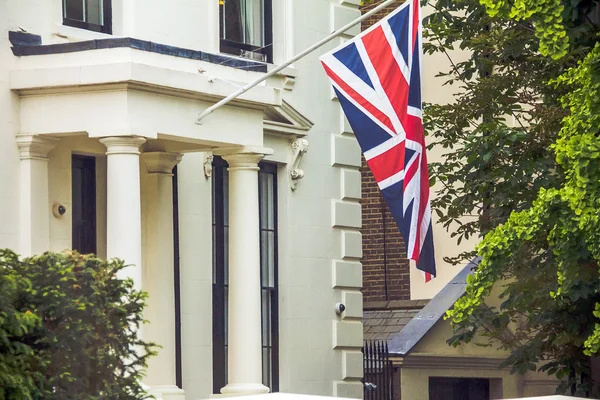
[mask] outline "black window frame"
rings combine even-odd
[[[226,276],[226,252],[225,239],[227,227],[225,213],[225,194],[227,190],[225,183],[224,174],[229,165],[221,157],[215,157],[213,161],[212,181],[213,249],[213,284],[212,288],[213,314],[213,394],[219,394],[221,389],[227,384],[227,339],[226,334],[227,314],[225,308],[225,300],[227,287]],[[266,379],[264,375],[265,366],[263,364],[263,384],[269,387],[271,392],[279,392],[279,337],[278,264],[277,193],[277,166],[269,163],[260,163],[259,178],[257,183],[259,187],[259,213],[262,212],[260,207],[262,200],[260,174],[273,174],[273,201],[274,229],[270,229],[274,233],[274,287],[263,285],[262,266],[261,269],[261,333],[264,321],[262,298],[263,291],[268,293],[271,303],[271,313],[269,334],[271,345],[264,345],[264,335],[261,339],[262,350],[269,348],[271,356],[267,368],[271,373]],[[263,261],[263,248],[261,244],[261,266]],[[266,229],[261,225],[260,229],[261,235]]]
[[[224,1],[219,1],[219,26],[220,52],[242,57],[242,51],[250,51],[264,55],[266,59],[266,63],[273,63],[273,23],[272,0],[264,0],[264,13],[263,17],[264,35],[264,40],[265,44],[262,47],[225,39],[222,24],[224,16]]]
[[[66,17],[66,4],[64,0],[63,0],[62,9],[63,25],[87,30],[100,33],[108,34],[112,34],[112,0],[102,0],[103,10],[103,15],[104,21],[103,25],[93,24],[95,23],[86,22]],[[82,2],[85,0],[81,0]]]

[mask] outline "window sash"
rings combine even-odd
[[[97,32],[111,34],[112,32],[112,13],[111,0],[63,0],[63,24],[65,25]]]
[[[224,0],[220,5],[220,48],[221,52],[241,56],[244,51],[262,54],[266,58],[266,62],[272,63],[272,0]]]

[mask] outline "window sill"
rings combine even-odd
[[[68,41],[73,42],[89,40],[101,39],[116,38],[117,36],[109,34],[87,30],[82,28],[73,27],[61,24],[55,23],[55,30],[53,33],[53,35],[62,40],[58,40],[55,42],[61,42]]]

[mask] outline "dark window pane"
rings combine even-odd
[[[96,193],[95,160],[93,157],[80,156],[72,156],[72,248],[83,254],[96,254]]]
[[[226,344],[224,354],[225,355],[224,372],[224,382],[227,382],[228,378],[228,347]],[[220,393],[220,390],[219,392],[216,393]]]
[[[85,0],[86,8],[87,8],[86,13],[86,22],[98,25],[103,25],[103,0]]]
[[[267,174],[267,200],[268,224],[267,229],[275,229],[275,221],[276,217],[275,213],[274,196],[274,174]]]
[[[226,347],[228,344],[228,286],[224,286],[224,303],[223,307],[224,313],[223,312],[224,322],[224,339],[223,341]]]
[[[269,175],[264,173],[259,173],[260,197],[260,228],[264,229],[268,228],[268,221],[269,217],[268,206],[268,179]]]
[[[213,239],[215,238],[217,234],[217,230],[215,226],[213,225],[212,233],[213,241],[212,252],[213,250],[212,259],[212,263],[213,271],[212,269],[213,275],[213,285],[216,284],[217,277],[216,273],[218,272],[216,270],[217,260],[216,256],[217,252],[217,241]]]
[[[489,400],[490,396],[489,391],[489,379],[469,378],[457,378],[435,377],[429,377],[429,396],[430,400]]]
[[[82,169],[80,168],[73,167],[72,172],[72,183],[73,181],[72,190],[72,217],[73,221],[80,221],[83,219],[82,212]]]
[[[241,2],[244,0],[225,0],[223,7],[223,14],[221,23],[222,25],[222,38],[233,41],[243,43],[242,27],[242,23]]]
[[[110,34],[112,33],[112,9],[111,0],[63,0],[63,24],[74,27],[88,30]]]
[[[224,218],[223,223],[225,226],[229,226],[229,201],[228,203],[229,195],[229,178],[227,168],[223,166],[223,174],[222,172],[223,180],[222,186],[223,188],[223,205],[222,203]]]
[[[271,375],[270,366],[271,354],[270,349],[266,348],[263,348],[262,353],[262,367],[263,385],[268,386],[266,387],[271,387]]]
[[[224,227],[224,242],[222,247],[224,252],[223,257],[224,261],[223,264],[223,268],[224,274],[223,283],[226,284],[228,283],[228,274],[229,270],[228,266],[229,254],[229,246],[228,242],[229,236],[229,229],[228,227]]]
[[[261,291],[261,320],[262,346],[269,346],[269,315],[270,311],[269,298],[267,291],[263,288]]]
[[[260,47],[264,46],[264,0],[225,0],[223,7],[221,37],[227,40]]]
[[[276,262],[275,257],[275,232],[269,230],[267,233],[268,252],[263,256],[267,259],[268,265],[268,274],[267,287],[276,287],[275,276],[275,266]]]
[[[80,21],[84,21],[84,15],[83,0],[64,0],[63,6],[64,16],[66,18]]]
[[[261,286],[265,287],[269,285],[268,279],[269,275],[269,262],[268,257],[264,256],[269,252],[268,245],[269,247],[268,235],[268,231],[260,231],[260,237],[261,255],[260,259],[261,267]]]

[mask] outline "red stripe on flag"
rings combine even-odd
[[[409,83],[405,80],[401,70],[393,54],[392,49],[386,37],[382,27],[380,26],[367,34],[362,38],[366,51],[377,74],[383,88],[403,126],[407,114],[409,87]]]
[[[432,274],[431,274],[427,272],[425,272],[425,281],[426,283],[432,280]]]
[[[405,143],[403,140],[402,142],[383,153],[367,161],[375,179],[378,183],[390,177],[404,169]]]
[[[342,79],[334,72],[323,62],[321,62],[327,74],[330,78],[333,81],[349,96],[353,99],[370,113],[384,125],[389,128],[392,132],[397,133],[387,115],[382,112],[354,90]]]
[[[408,114],[407,115],[403,122],[403,126],[405,129],[407,139],[412,141],[417,142],[423,146],[424,142],[424,131],[422,119],[420,117]]]

